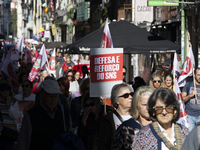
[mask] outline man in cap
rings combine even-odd
[[[62,132],[64,131],[64,127],[63,116],[65,117],[65,121],[66,129],[68,130],[71,126],[71,121],[68,109],[67,109],[57,101],[59,101],[59,94],[62,94],[58,82],[54,80],[44,80],[41,84],[40,86],[41,90],[40,96],[41,98],[41,102],[37,105],[29,110],[27,112],[24,117],[21,130],[19,139],[17,147],[18,150],[37,149],[52,149],[54,139]]]

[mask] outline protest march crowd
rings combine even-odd
[[[67,150],[129,150],[198,150],[200,143],[199,139],[200,131],[199,127],[200,117],[200,68],[195,67],[195,63],[192,48],[189,51],[184,64],[181,63],[180,56],[175,53],[172,61],[171,54],[158,54],[157,60],[158,64],[154,66],[149,80],[145,82],[142,77],[134,77],[134,81],[126,81],[127,70],[126,66],[118,66],[112,70],[121,70],[123,74],[120,83],[113,85],[110,95],[110,99],[105,99],[102,97],[95,97],[91,96],[91,90],[99,91],[98,87],[92,90],[91,79],[93,75],[90,71],[90,56],[81,54],[73,55],[67,53],[63,54],[59,48],[46,50],[44,43],[40,50],[36,50],[36,45],[29,44],[22,36],[11,48],[7,47],[5,41],[0,43],[0,111],[0,150]],[[119,60],[111,57],[104,58],[106,59],[96,60],[96,64],[109,64]],[[105,67],[96,68],[96,72],[106,72],[110,67]]]

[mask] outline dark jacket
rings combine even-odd
[[[101,124],[99,135],[99,144],[98,149],[101,150],[110,150],[111,148],[112,143],[115,131],[115,125],[113,117],[113,112],[111,111],[107,111],[107,115],[106,116],[105,115]]]

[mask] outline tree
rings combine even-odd
[[[12,35],[14,38],[17,34],[17,9],[13,9],[11,13],[11,22],[12,20],[11,29]]]

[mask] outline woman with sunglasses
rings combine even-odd
[[[160,73],[161,72],[155,72],[151,75],[151,79],[149,84],[151,88],[156,89],[161,88],[159,87],[163,87],[163,78]]]
[[[19,108],[18,101],[15,99],[11,90],[11,87],[8,82],[4,81],[0,81],[0,115],[1,115],[0,119],[0,123],[1,129],[0,127],[0,132],[2,132],[3,126],[14,130],[17,131],[15,122],[18,118],[20,113],[19,110]],[[13,150],[14,143],[15,141],[4,138],[1,134],[0,139],[0,149],[3,150]]]
[[[137,149],[138,150],[147,150],[151,149],[158,150],[165,150],[167,149],[180,150],[184,141],[184,140],[188,134],[188,129],[185,127],[176,123],[180,116],[180,108],[178,100],[174,92],[171,90],[167,88],[158,88],[151,96],[147,104],[150,117],[153,122],[150,124],[142,128],[137,135],[136,139],[133,141],[132,148],[133,150]]]
[[[112,149],[115,150],[122,150],[131,149],[132,143],[136,135],[142,127],[147,125],[151,123],[152,122],[149,115],[147,108],[147,103],[149,99],[149,98],[154,91],[153,89],[147,86],[140,86],[134,94],[133,99],[131,106],[131,110],[130,115],[131,113],[132,118],[126,121],[124,121],[116,131],[115,134],[112,144]]]
[[[105,116],[101,125],[99,139],[99,150],[110,150],[111,148],[112,143],[115,131],[121,124],[122,122],[127,120],[131,118],[130,111],[131,113],[131,106],[133,98],[133,89],[128,84],[124,83],[120,84],[118,84],[114,85],[111,91],[111,102],[113,106],[116,109],[113,111],[107,111],[107,115]]]
[[[173,77],[171,73],[167,73],[169,74],[166,74],[164,78],[165,78],[165,82],[164,87],[166,88],[173,89]]]
[[[83,108],[83,112],[81,116],[80,121],[78,128],[78,135],[83,141],[85,145],[85,149],[88,150],[94,150],[98,149],[99,130],[102,120],[103,120],[104,108],[102,104],[102,100],[98,97],[90,97],[90,94],[88,93],[83,97],[82,108]]]

